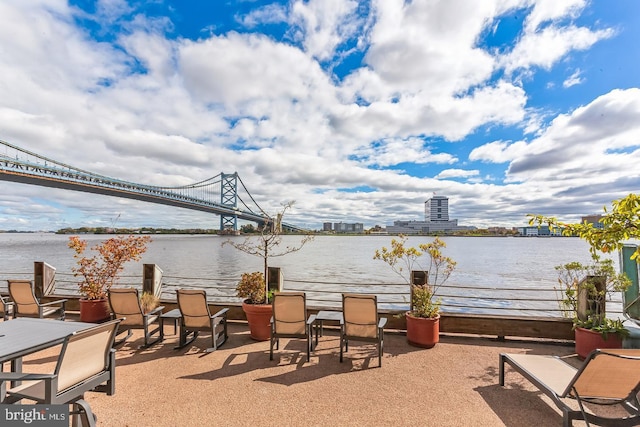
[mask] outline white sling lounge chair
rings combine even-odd
[[[505,364],[509,365],[550,398],[563,414],[563,427],[571,426],[573,420],[583,420],[587,423],[610,426],[640,426],[640,403],[637,395],[640,390],[640,350],[620,349],[594,350],[586,359],[581,367],[577,369],[559,358],[554,356],[519,354],[499,354],[499,384],[504,387]],[[611,418],[599,415],[585,408],[585,403],[601,405],[621,405],[630,415],[619,418]],[[570,403],[573,398],[577,402],[577,406]]]

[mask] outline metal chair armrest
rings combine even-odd
[[[164,310],[165,306],[159,306],[154,309],[143,315],[147,317],[148,317],[159,314]]]
[[[316,321],[316,316],[317,315],[313,314],[311,315],[310,315],[307,321],[307,325],[309,326],[313,325]]]
[[[64,306],[64,304],[69,300],[67,299],[63,299],[59,300],[53,301],[39,304],[42,306],[45,306],[61,304]]]
[[[230,310],[227,308],[223,308],[211,316],[213,318],[219,317],[222,316],[226,318],[227,314],[227,312]]]
[[[52,379],[57,376],[54,374],[49,374],[27,373],[5,372],[0,372],[0,383],[10,381],[32,381]]]
[[[384,328],[387,322],[387,318],[385,317],[383,317],[379,319],[378,328]]]

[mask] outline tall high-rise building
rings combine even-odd
[[[394,221],[394,224],[386,227],[388,234],[418,234],[441,233],[452,233],[456,231],[469,229],[474,227],[462,226],[458,226],[457,219],[450,220],[448,211],[449,201],[448,197],[434,195],[433,197],[426,201],[424,205],[425,213],[424,221]]]
[[[436,222],[449,221],[448,204],[448,197],[440,196],[434,196],[425,202],[425,221],[430,222]]]

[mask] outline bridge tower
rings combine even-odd
[[[230,174],[221,173],[221,205],[234,209],[237,209],[237,181],[238,177],[237,172]],[[222,214],[220,217],[220,231],[237,231],[237,215]]]

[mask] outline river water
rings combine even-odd
[[[554,266],[573,261],[589,262],[588,244],[576,238],[458,237],[443,237],[447,245],[443,252],[458,263],[448,282],[437,292],[443,298],[443,311],[474,313],[559,316],[554,287],[558,279]],[[376,249],[390,245],[391,236],[332,236],[319,235],[299,251],[270,259],[269,265],[282,268],[285,290],[307,290],[310,305],[331,306],[339,304],[341,292],[376,292],[382,307],[400,308],[408,305],[408,285],[384,263],[373,258]],[[140,263],[127,264],[121,283],[141,285],[142,263],[157,264],[163,271],[164,297],[174,298],[173,290],[180,287],[204,287],[213,302],[234,300],[234,286],[242,272],[263,271],[262,259],[241,252],[229,245],[221,245],[225,240],[243,241],[244,237],[201,235],[155,235]],[[44,261],[56,268],[56,294],[74,294],[76,279],[70,273],[75,263],[72,250],[66,247],[69,236],[41,233],[2,233],[0,237],[0,291],[6,291],[6,278],[33,278],[33,261]],[[295,246],[300,240],[300,236],[283,236],[283,246]],[[409,237],[409,245],[430,242],[431,236]],[[109,236],[85,235],[91,246]]]

